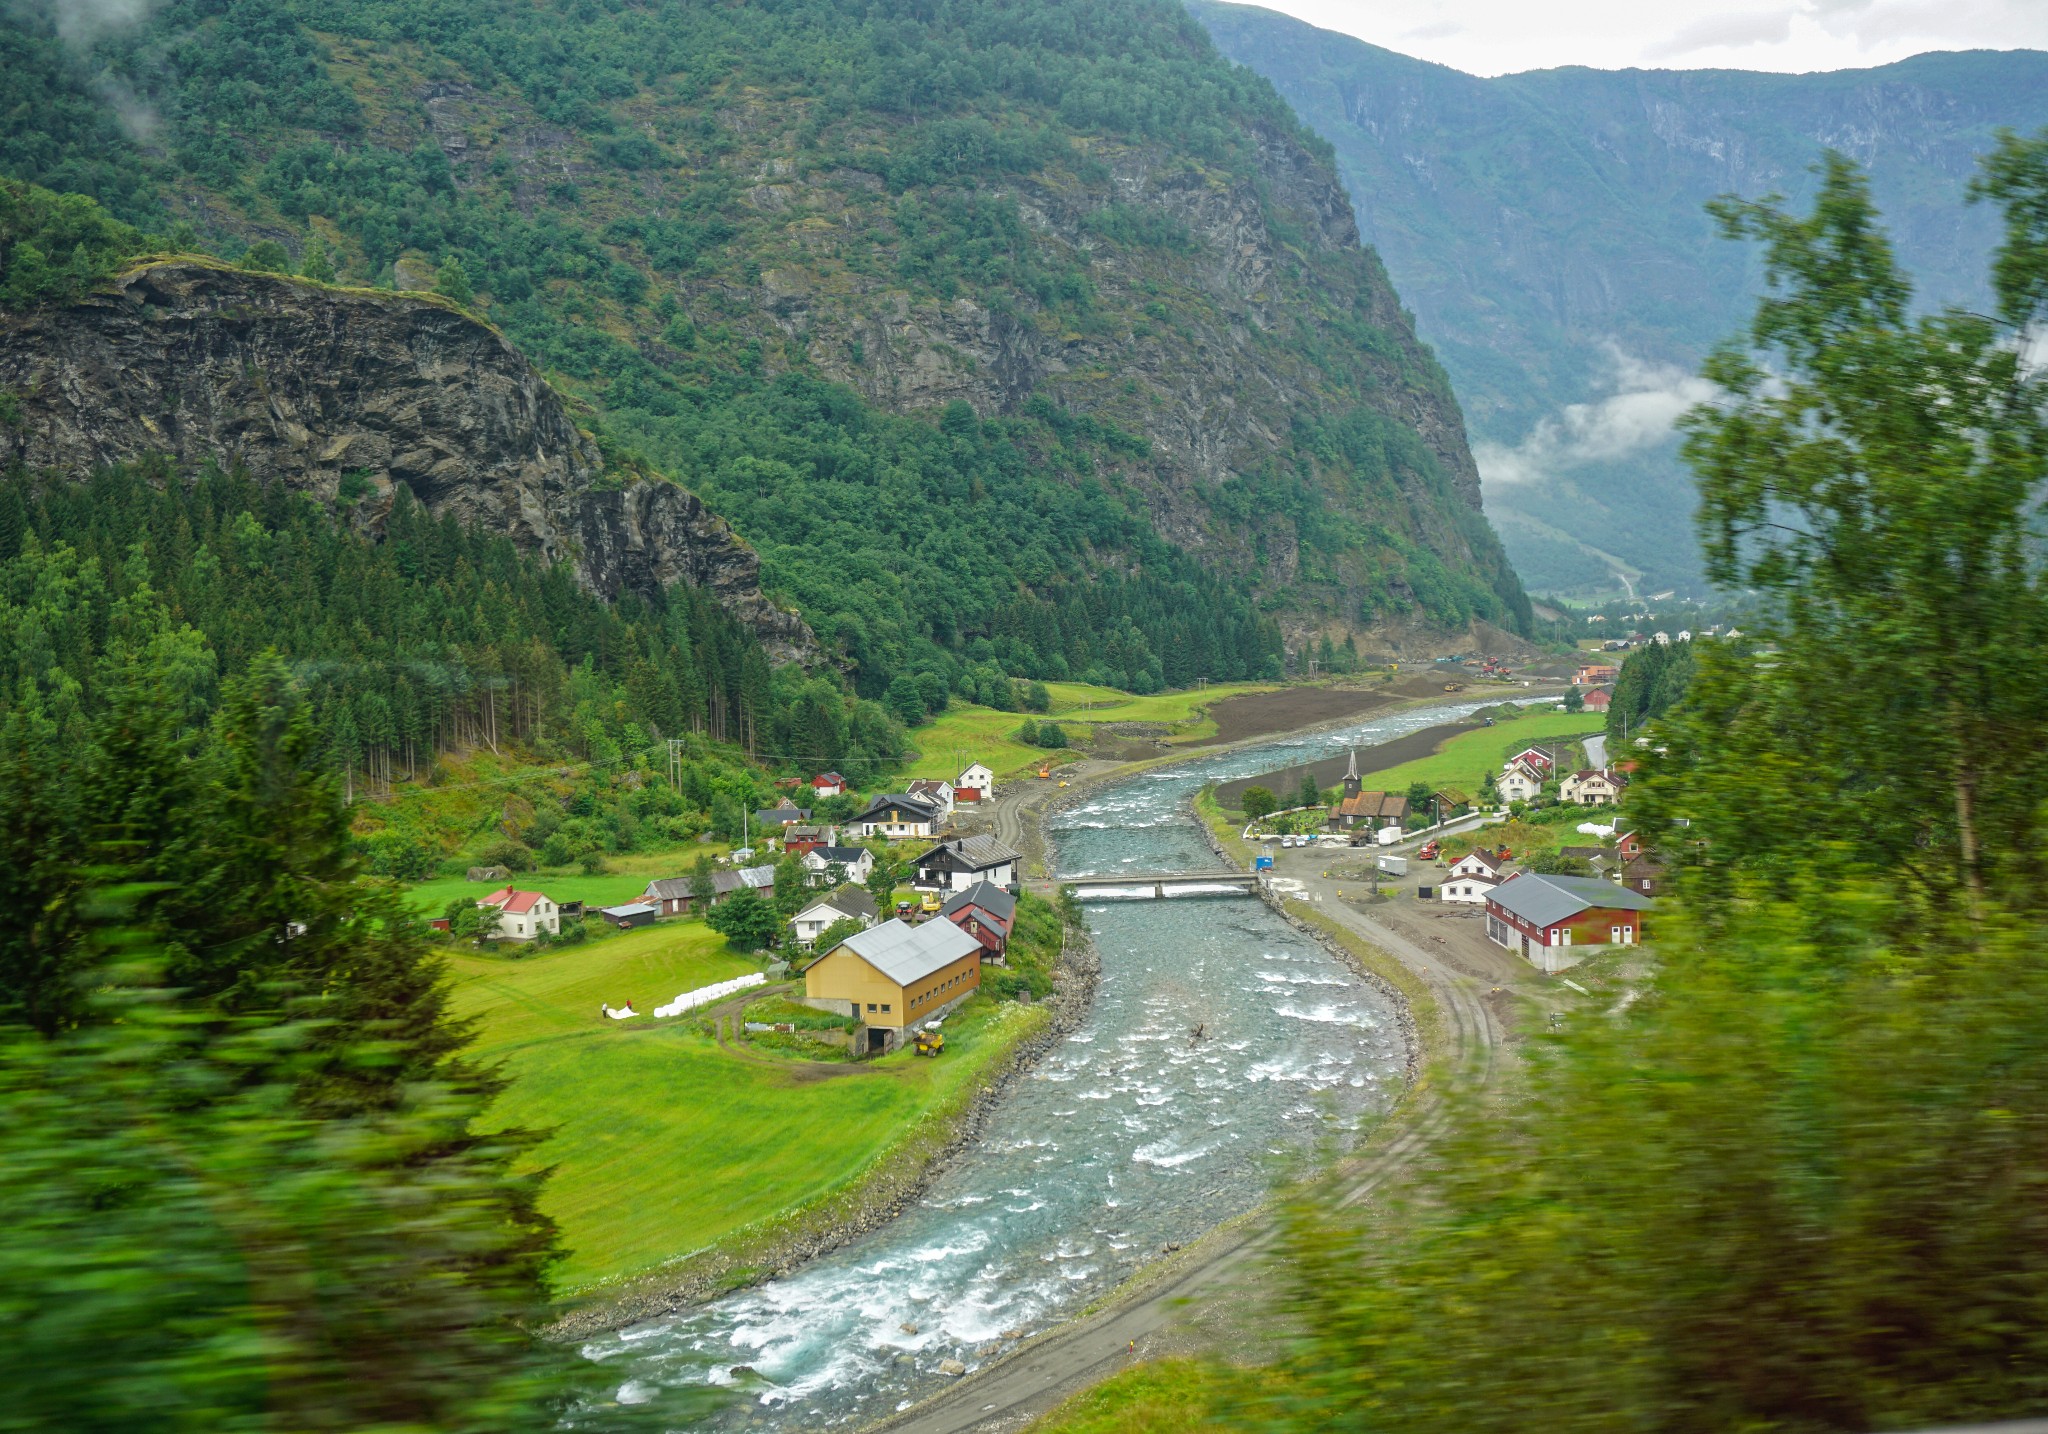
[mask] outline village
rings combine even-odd
[[[1609,761],[1604,734],[1505,743],[1509,750],[1483,772],[1476,790],[1415,780],[1400,788],[1367,789],[1353,750],[1338,787],[1324,794],[1306,771],[1295,808],[1279,810],[1271,789],[1252,785],[1237,794],[1246,823],[1240,837],[1259,845],[1252,865],[1283,893],[1369,904],[1384,918],[1427,926],[1429,937],[1480,955],[1487,946],[1512,955],[1544,975],[1559,975],[1603,947],[1640,945],[1664,879],[1664,866],[1621,815],[1636,760]],[[1600,660],[1578,665],[1567,700],[1552,717],[1566,726],[1577,712],[1605,718],[1618,668]],[[1482,748],[1497,731],[1490,725],[1451,742]],[[1356,852],[1359,861],[1331,863],[1331,855]]]
[[[1021,855],[989,833],[962,828],[961,815],[991,808],[997,799],[996,777],[987,765],[974,761],[952,779],[918,779],[870,798],[845,822],[816,821],[811,807],[788,805],[752,811],[747,826],[757,835],[719,864],[705,858],[684,874],[650,879],[636,900],[596,908],[514,885],[501,869],[473,868],[472,879],[507,879],[476,902],[484,941],[534,942],[562,936],[564,920],[594,922],[622,933],[679,918],[704,917],[737,949],[774,949],[773,975],[803,984],[788,1000],[833,1017],[849,1055],[878,1057],[912,1045],[922,1055],[943,1051],[942,1021],[983,987],[982,966],[1007,967],[1021,889]],[[672,1018],[711,1003],[694,991],[644,1013],[631,1002],[601,1004],[607,1021]],[[758,1021],[746,1027],[837,1045],[816,1023]],[[815,800],[848,794],[846,778],[827,771],[805,784]],[[766,977],[718,994],[735,996]],[[454,917],[429,922],[450,932]]]

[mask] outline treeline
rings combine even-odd
[[[190,480],[168,469],[118,468],[81,483],[36,480],[21,471],[0,478],[0,704],[37,714],[64,741],[86,728],[97,712],[93,675],[125,612],[147,609],[192,629],[200,645],[192,660],[219,675],[243,672],[260,652],[273,648],[293,665],[349,794],[422,774],[441,750],[517,743],[538,754],[569,754],[607,767],[669,738],[696,734],[768,758],[834,766],[861,781],[904,754],[903,730],[887,712],[795,667],[772,672],[758,641],[707,596],[679,584],[653,602],[629,595],[610,606],[580,588],[569,570],[520,553],[510,543],[432,516],[400,488],[375,543],[297,492],[209,469]]]
[[[1653,642],[1630,651],[1624,658],[1614,684],[1605,727],[1610,738],[1619,743],[1641,735],[1647,722],[1666,714],[1686,696],[1698,668],[1693,641],[1676,641],[1666,644]]]

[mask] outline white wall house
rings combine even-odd
[[[811,950],[824,930],[840,921],[850,918],[859,921],[864,929],[873,927],[878,919],[878,908],[871,895],[858,887],[848,886],[816,901],[799,912],[792,920],[792,930],[800,949]]]
[[[509,886],[492,893],[478,902],[479,906],[498,910],[502,914],[494,939],[532,940],[544,931],[550,934],[560,934],[559,906],[542,893],[517,890]]]
[[[1560,782],[1560,798],[1566,804],[1589,806],[1612,804],[1619,800],[1619,784],[1607,771],[1588,770],[1569,774]]]
[[[1438,887],[1439,899],[1451,903],[1484,904],[1488,895],[1498,884],[1497,879],[1487,876],[1473,875],[1451,878]]]
[[[952,783],[957,795],[963,789],[978,791],[980,800],[992,800],[996,795],[993,771],[984,764],[977,762],[966,767]]]
[[[1526,767],[1517,764],[1506,769],[1496,783],[1500,799],[1503,803],[1519,800],[1524,801],[1534,800],[1542,791],[1542,780],[1540,776]]]

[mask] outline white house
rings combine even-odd
[[[846,881],[864,884],[874,868],[874,857],[865,847],[821,846],[805,852],[802,857],[809,885],[821,885],[827,880],[830,868],[835,864],[841,867]]]
[[[918,857],[912,884],[915,889],[948,895],[966,891],[983,881],[1007,891],[1015,892],[1018,881],[1019,855],[990,835],[975,835],[943,842]]]
[[[1482,878],[1490,882],[1498,882],[1502,876],[1502,863],[1491,854],[1483,850],[1475,850],[1454,863],[1450,869],[1450,878]]]
[[[501,912],[500,923],[493,939],[532,940],[542,933],[560,934],[559,906],[542,893],[518,890],[508,885],[482,898],[477,905]]]
[[[1484,904],[1488,895],[1499,883],[1497,878],[1481,875],[1453,876],[1438,887],[1439,898],[1445,902],[1473,904]]]
[[[996,796],[993,771],[977,761],[963,770],[952,784],[955,791],[955,800],[961,802],[973,802],[993,800]]]
[[[1496,788],[1503,803],[1519,800],[1530,802],[1542,792],[1543,778],[1536,772],[1523,764],[1517,763],[1508,767],[1496,783]]]
[[[881,836],[889,840],[934,836],[942,818],[940,812],[924,799],[903,793],[877,795],[865,811],[847,822],[847,832],[860,837]]]
[[[1583,770],[1566,775],[1560,783],[1560,798],[1564,803],[1588,806],[1612,804],[1619,801],[1620,783],[1611,772],[1603,770]]]
[[[950,815],[955,809],[955,790],[953,784],[940,779],[917,779],[909,783],[906,788],[907,794],[921,798],[937,806],[942,815]]]
[[[859,921],[864,929],[873,927],[878,919],[878,908],[871,894],[858,886],[846,885],[806,906],[792,920],[792,930],[800,949],[811,950],[824,930],[840,921],[850,919]]]

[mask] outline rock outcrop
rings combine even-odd
[[[144,265],[73,304],[0,316],[0,391],[15,396],[21,421],[0,428],[0,461],[81,477],[108,465],[166,455],[185,465],[216,461],[332,502],[353,474],[375,490],[355,511],[374,533],[399,483],[434,512],[507,536],[522,549],[573,566],[584,586],[610,599],[628,591],[650,594],[678,581],[711,592],[782,661],[811,656],[817,648],[805,623],[761,594],[757,555],[691,492],[656,477],[615,472],[532,364],[495,331],[451,306],[423,296],[338,289],[196,261]]]

